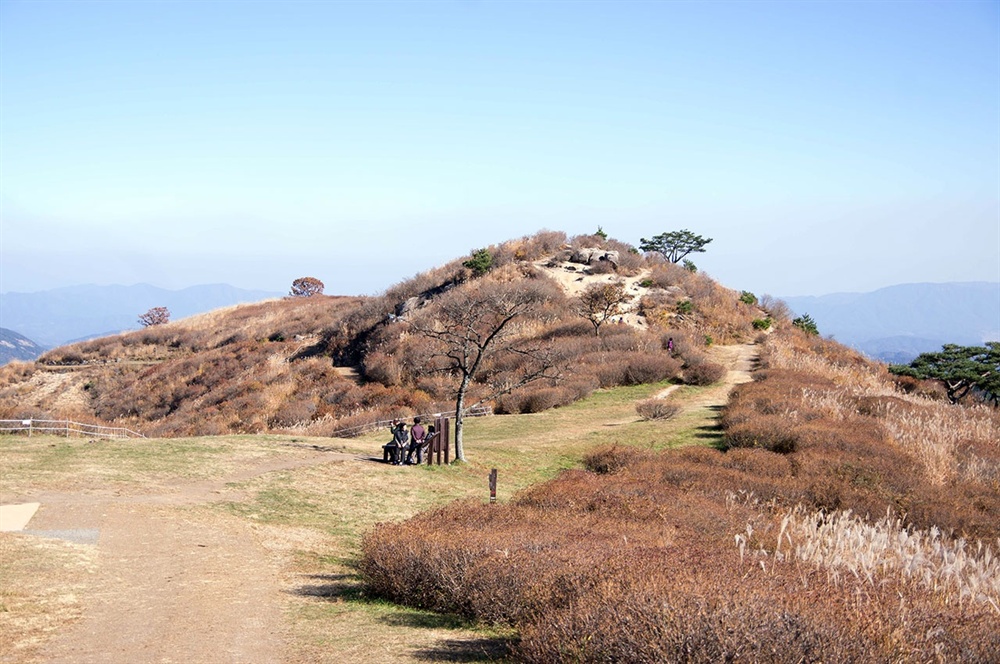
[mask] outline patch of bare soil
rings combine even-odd
[[[621,277],[616,274],[592,274],[587,271],[586,266],[570,262],[551,264],[551,259],[544,259],[534,263],[535,267],[557,282],[569,297],[579,297],[588,286],[597,283],[621,281],[625,284],[626,292],[633,297],[623,308],[624,312],[621,317],[622,321],[635,327],[645,327],[645,319],[637,314],[640,297],[650,290],[639,284],[650,275],[650,270],[645,270],[636,275],[628,277]]]
[[[308,452],[244,467],[221,480],[147,486],[135,494],[110,496],[105,493],[51,494],[40,496],[41,507],[24,534],[10,536],[24,539],[35,533],[43,538],[62,537],[75,533],[100,533],[89,560],[93,563],[84,585],[75,588],[74,607],[41,632],[58,629],[56,636],[34,634],[3,654],[3,662],[128,663],[224,663],[283,662],[288,633],[283,614],[287,598],[283,580],[284,559],[268,547],[267,535],[251,523],[210,510],[197,509],[202,503],[239,497],[225,486],[269,472],[354,458],[345,454]]]
[[[84,411],[87,399],[83,386],[87,380],[86,376],[70,372],[55,372],[43,371],[34,373],[27,385],[30,390],[24,393],[31,395],[32,405],[41,409],[67,412]]]

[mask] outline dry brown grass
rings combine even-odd
[[[658,453],[621,445],[597,449],[587,460],[588,471],[567,471],[554,480],[522,492],[509,506],[466,504],[375,530],[364,541],[363,571],[373,592],[400,602],[515,627],[521,635],[516,655],[520,662],[783,661],[991,661],[1000,646],[997,630],[1000,528],[1000,488],[995,483],[996,414],[964,409],[937,412],[939,405],[901,398],[880,370],[837,344],[806,339],[794,332],[768,339],[767,366],[753,381],[737,388],[722,419],[729,451],[690,447]],[[928,423],[924,407],[962,432],[962,453],[950,435],[929,444],[954,458],[947,492],[931,481],[937,466],[885,421]],[[406,558],[422,562],[397,568],[392,561]]]
[[[53,631],[79,620],[83,610],[81,593],[96,565],[97,553],[94,547],[59,540],[27,536],[17,533],[1,532],[0,537],[0,616],[0,660],[28,664],[41,661],[41,649]]]
[[[431,343],[410,331],[406,319],[434,317],[442,293],[471,286],[474,276],[462,257],[393,286],[380,296],[359,298],[316,296],[240,305],[137,331],[65,346],[46,353],[37,365],[16,365],[0,369],[0,414],[10,418],[70,418],[126,426],[154,436],[210,435],[283,431],[323,435],[400,414],[444,410],[454,397],[455,381],[436,372]],[[484,365],[469,393],[472,402],[489,397],[499,389],[504,395],[492,404],[498,412],[527,413],[565,405],[588,395],[594,388],[655,382],[682,377],[697,385],[718,380],[719,370],[700,360],[707,336],[718,342],[752,338],[751,320],[758,313],[709,278],[660,262],[649,262],[624,243],[598,236],[567,237],[564,233],[545,231],[488,248],[494,256],[494,269],[480,280],[526,280],[549,293],[549,301],[517,325],[522,345],[548,348],[563,368],[562,380],[508,395],[502,390],[525,372],[524,355],[499,358]],[[647,296],[643,310],[627,314],[632,325],[605,326],[599,339],[575,311],[572,298],[543,266],[584,245],[619,251],[620,265],[579,266],[579,273],[598,279],[600,270],[614,272]],[[696,312],[686,318],[672,313],[679,298],[691,300]],[[663,353],[667,334],[677,337],[673,356]],[[354,377],[343,377],[337,368],[355,367]],[[653,277],[637,285],[650,270]]]

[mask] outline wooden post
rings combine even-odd
[[[435,420],[435,429],[436,429],[434,441],[434,448],[430,455],[433,458],[437,465],[441,465],[441,450],[443,431],[443,418],[439,417]]]
[[[492,504],[496,502],[497,476],[498,472],[496,468],[492,468],[489,476],[490,498],[490,503]]]
[[[448,418],[444,418],[443,426],[443,432],[444,462],[446,465],[450,463],[450,451],[449,447],[450,435],[450,423]]]

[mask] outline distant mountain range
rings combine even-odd
[[[870,357],[892,363],[907,363],[921,353],[939,350],[943,344],[979,345],[986,341],[1000,340],[1000,282],[968,282],[964,283],[922,283],[891,286],[868,293],[839,293],[821,296],[781,297],[797,315],[808,314],[815,320],[822,336],[829,336],[864,353]]]
[[[45,348],[25,337],[11,330],[0,328],[0,365],[13,361],[32,361],[44,352]]]
[[[138,328],[138,317],[153,307],[166,307],[174,320],[232,305],[280,297],[285,293],[242,289],[224,284],[201,285],[179,290],[167,290],[144,284],[128,286],[114,285],[108,286],[82,285],[29,293],[11,292],[0,294],[0,324],[9,330],[13,330],[40,345],[55,347],[66,343]]]

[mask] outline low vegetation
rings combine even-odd
[[[981,404],[951,404],[945,387],[917,376],[897,376],[834,341],[823,339],[809,315],[794,319],[780,301],[724,289],[707,276],[662,258],[646,257],[601,233],[569,239],[559,232],[543,234],[483,249],[368,298],[298,297],[232,309],[54,350],[36,364],[15,364],[0,371],[0,416],[19,417],[58,413],[138,426],[161,435],[278,432],[325,437],[381,420],[450,409],[460,371],[445,371],[432,332],[443,329],[444,307],[475,293],[501,293],[523,283],[539,296],[508,328],[526,353],[494,354],[470,370],[466,404],[487,399],[498,416],[469,424],[483,457],[456,466],[411,469],[386,493],[381,464],[370,473],[313,470],[250,481],[240,488],[252,496],[220,508],[269,526],[311,529],[337,539],[336,551],[301,554],[308,573],[346,574],[355,567],[364,581],[352,596],[446,614],[511,635],[512,658],[526,662],[720,662],[996,661],[1000,635],[1000,410]],[[753,341],[760,353],[753,380],[734,387],[720,413],[718,394],[728,389],[724,344]],[[557,279],[566,272],[615,285],[589,307]],[[487,505],[475,488],[488,468],[497,467],[514,497]],[[222,457],[212,450],[204,462],[181,450],[188,465],[171,473],[218,473]],[[573,254],[592,246],[617,257],[586,268],[569,264]],[[80,458],[67,453],[43,456],[63,478]],[[540,356],[556,370],[517,389]],[[14,465],[16,482],[38,483],[39,474]],[[607,324],[613,315],[628,315],[630,324]],[[378,450],[375,434],[355,440]]]
[[[737,387],[721,418],[725,436],[717,447],[689,446],[661,451],[618,445],[596,449],[586,458],[586,470],[567,470],[554,480],[527,489],[503,507],[468,502],[375,529],[364,540],[362,570],[372,592],[395,601],[517,629],[516,659],[529,662],[801,661],[991,661],[1000,648],[996,625],[1000,609],[1000,416],[990,408],[962,408],[902,392],[885,370],[840,345],[804,331],[787,330],[764,341],[761,367],[753,382]]]

